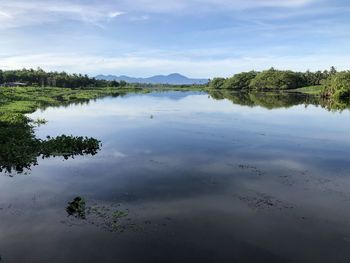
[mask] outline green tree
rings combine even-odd
[[[263,90],[280,90],[293,89],[298,88],[304,86],[304,82],[300,74],[290,71],[282,71],[271,68],[270,70],[264,71],[260,73],[251,81],[250,86],[252,89]]]
[[[215,78],[209,82],[209,87],[212,89],[219,89],[224,88],[224,86],[226,79],[224,78]]]
[[[226,89],[232,89],[236,90],[249,89],[251,81],[256,77],[258,73],[254,71],[249,71],[251,72],[245,72],[237,74],[236,73],[233,77],[226,79],[224,85],[222,86]]]
[[[335,99],[346,100],[350,98],[350,71],[346,71],[342,72],[338,72],[332,76],[327,80],[325,89],[323,93],[324,98],[325,97],[329,97]]]
[[[31,69],[27,70],[27,69],[18,70],[0,71],[0,84],[11,82],[21,82],[25,83],[29,86],[40,86],[70,88],[78,88],[101,87],[114,87],[125,86],[127,83],[120,83],[113,81],[98,80],[94,78],[90,78],[86,75],[78,74],[69,74],[65,72],[46,72],[40,68],[35,69],[37,70]]]

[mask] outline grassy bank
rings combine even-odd
[[[50,106],[55,106],[66,105],[71,103],[89,101],[87,100],[95,99],[106,96],[116,96],[133,91],[139,91],[139,89],[129,88],[98,88],[80,89],[58,88],[46,87],[48,88],[34,87],[0,87],[0,120],[3,121],[14,122],[23,120],[23,114],[31,113],[40,108],[44,108]]]
[[[289,90],[292,92],[297,92],[305,94],[316,95],[321,95],[325,88],[325,87],[321,85],[316,85],[318,86],[313,86],[298,88],[299,89]]]
[[[72,89],[68,88],[46,87],[0,87],[0,121],[15,122],[23,121],[25,114],[31,113],[38,109],[43,109],[50,106],[56,106],[67,105],[73,103],[78,103],[108,96],[119,96],[131,93],[148,93],[152,91],[206,91],[206,86],[167,86],[165,85],[152,87],[139,85],[135,86],[131,84],[122,88],[107,87],[103,88],[92,88]]]

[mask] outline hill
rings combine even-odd
[[[111,80],[120,81],[124,81],[128,83],[154,84],[160,84],[181,85],[203,84],[206,84],[210,81],[207,79],[192,79],[177,73],[172,73],[174,74],[166,75],[157,75],[152,77],[146,78],[135,78],[127,76],[104,75],[100,75],[96,76],[96,79],[100,80],[104,80],[113,81]]]

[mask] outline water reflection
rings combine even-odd
[[[215,90],[213,90],[208,92],[213,98],[219,100],[226,99],[231,101],[235,104],[253,107],[258,106],[270,109],[283,108],[287,108],[298,105],[303,105],[307,106],[309,105],[320,106],[328,110],[339,111],[344,110],[350,108],[350,101],[332,100],[322,98],[318,96],[305,94],[294,92],[251,92],[238,92]]]
[[[130,94],[126,96],[92,101],[87,105],[71,105],[67,107],[50,108],[30,115],[32,119],[45,118],[49,123],[34,130],[35,138],[46,141],[47,135],[82,134],[101,140],[103,146],[95,157],[82,156],[62,162],[62,158],[37,158],[38,166],[32,167],[31,176],[0,177],[0,253],[7,262],[209,262],[347,262],[350,257],[349,243],[350,237],[349,182],[350,114],[348,110],[332,112],[322,106],[316,97],[293,94],[209,94],[201,92],[155,92],[148,94]]]

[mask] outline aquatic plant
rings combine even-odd
[[[86,202],[84,198],[80,197],[75,197],[72,202],[69,202],[67,208],[66,206],[66,210],[69,216],[73,216],[84,219],[86,218]]]
[[[94,155],[99,151],[101,144],[97,139],[79,136],[70,136],[64,135],[54,138],[48,137],[45,141],[35,137],[33,126],[37,126],[47,123],[45,119],[30,120],[25,114],[30,113],[39,108],[43,108],[50,106],[66,105],[70,103],[79,103],[99,97],[109,95],[118,96],[122,93],[114,88],[88,89],[48,88],[30,87],[18,87],[12,88],[0,87],[0,172],[4,171],[10,174],[13,172],[22,173],[38,163],[38,157],[47,158],[57,156],[61,156],[67,159],[79,155]]]
[[[86,220],[86,222],[94,225],[99,226],[110,231],[123,231],[127,226],[133,227],[136,225],[127,223],[126,222],[121,220],[126,217],[130,214],[128,212],[113,208],[112,206],[107,207],[105,206],[87,206],[86,200],[82,197],[78,196],[71,201],[66,208],[66,213],[67,211],[68,216],[72,216],[78,219]]]
[[[38,157],[46,158],[58,156],[62,156],[66,159],[79,155],[95,155],[101,149],[100,141],[94,138],[69,136],[64,135],[53,138],[48,137],[46,140],[37,139],[33,131],[33,127],[27,123],[21,123],[11,124],[13,123],[0,122],[0,172],[4,171],[10,174],[14,171],[18,173],[22,173],[26,170],[28,170],[34,165],[38,165]]]
[[[38,126],[44,125],[47,124],[48,121],[47,120],[42,118],[38,118],[37,120],[33,121],[33,125],[34,124]]]

